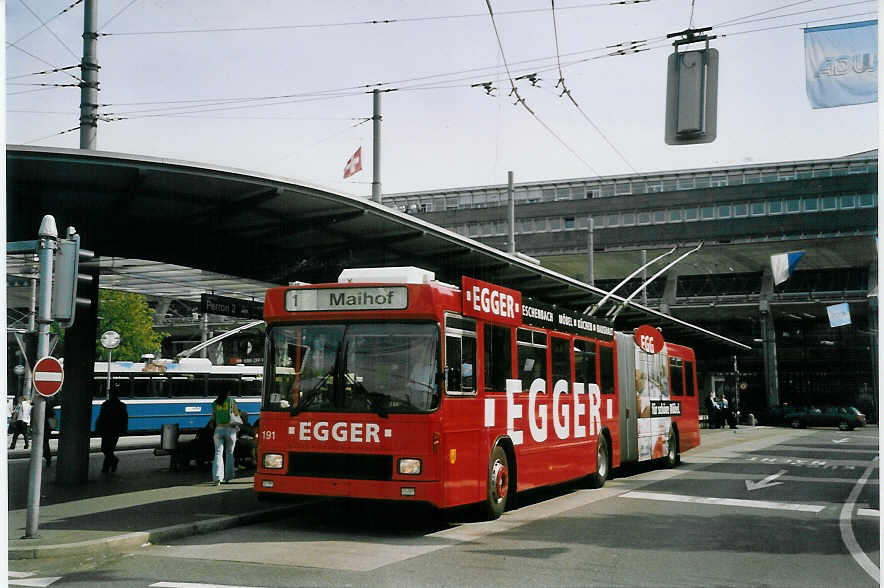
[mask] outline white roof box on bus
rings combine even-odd
[[[206,370],[210,369],[213,365],[210,359],[197,357],[186,357],[178,360],[178,363],[181,368],[193,370],[205,369]]]
[[[338,279],[338,283],[387,283],[410,284],[422,284],[435,280],[434,272],[412,266],[403,266],[401,267],[359,268],[344,269]]]

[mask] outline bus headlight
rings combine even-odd
[[[398,470],[400,474],[409,475],[419,475],[421,472],[421,460],[410,458],[403,458],[398,460]]]
[[[262,459],[263,467],[266,469],[283,469],[283,455],[274,453],[264,453]]]

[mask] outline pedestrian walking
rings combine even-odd
[[[45,403],[44,418],[43,451],[43,456],[47,467],[51,466],[52,458],[50,443],[51,432],[57,429],[58,423],[55,414],[55,407],[52,401],[47,399]]]
[[[128,426],[128,414],[126,406],[119,398],[117,391],[111,390],[109,399],[102,403],[99,415],[96,421],[96,431],[101,437],[101,450],[105,457],[102,466],[102,473],[116,472],[119,459],[114,454],[119,438],[126,433]]]
[[[25,449],[29,449],[30,437],[31,403],[25,396],[19,396],[13,409],[13,436],[11,442],[10,449],[15,449],[19,435],[23,436]]]
[[[218,485],[229,482],[234,476],[235,468],[234,454],[238,427],[242,422],[240,411],[234,400],[229,397],[229,392],[225,389],[215,400],[212,405],[212,415],[209,422],[214,422],[215,428],[213,437],[215,449],[213,464],[213,484]]]

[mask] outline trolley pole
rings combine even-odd
[[[39,240],[38,253],[40,261],[39,300],[37,359],[48,356],[50,345],[50,326],[52,322],[52,283],[54,256],[57,245],[58,234],[54,216],[47,215],[43,218],[39,231]],[[35,393],[31,417],[32,427],[32,447],[29,466],[29,476],[26,527],[25,538],[38,538],[40,496],[42,477],[42,470],[45,405],[44,397]]]
[[[381,183],[381,110],[380,89],[373,89],[373,114],[372,118],[373,124],[373,162],[372,200],[380,204],[382,200]]]
[[[98,0],[86,0],[83,4],[83,59],[80,63],[80,79],[84,80],[80,84],[80,149],[95,149],[96,139],[98,132]]]

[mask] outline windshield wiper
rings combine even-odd
[[[290,410],[290,416],[296,416],[319,396],[330,377],[337,381],[340,371],[339,367],[341,363],[341,345],[343,339],[338,342],[336,353],[335,361],[331,369],[326,374],[322,376],[318,383],[312,389],[306,393],[298,404]]]
[[[319,396],[322,389],[330,377],[334,376],[335,370],[334,366],[329,372],[325,374],[313,388],[305,394],[303,396],[296,406],[292,407],[290,411],[290,416],[296,416]]]

